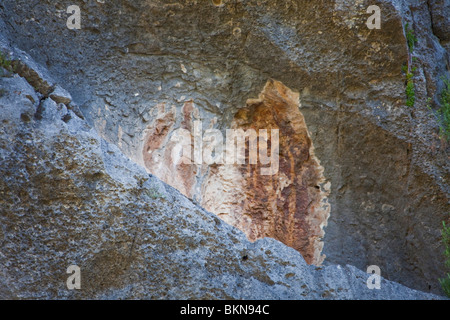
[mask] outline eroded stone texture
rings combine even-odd
[[[448,1],[372,0],[352,1],[268,0],[224,1],[217,7],[211,1],[185,0],[169,3],[164,0],[117,0],[79,3],[83,19],[81,31],[66,29],[66,10],[71,1],[33,0],[1,0],[0,29],[9,34],[9,39],[51,72],[55,81],[34,82],[35,73],[19,67],[18,72],[34,84],[41,94],[48,94],[48,86],[57,82],[67,89],[89,123],[108,141],[117,145],[129,157],[143,165],[143,131],[154,121],[154,106],[163,103],[181,110],[183,102],[193,98],[205,125],[216,117],[219,130],[229,126],[239,108],[249,99],[258,95],[269,77],[301,92],[301,108],[326,177],[331,183],[329,201],[333,209],[324,236],[325,263],[352,264],[363,270],[369,265],[378,264],[386,277],[417,289],[441,292],[438,279],[445,274],[440,231],[444,220],[449,220],[449,171],[448,150],[439,140],[438,122],[427,107],[428,97],[433,99],[432,109],[436,109],[442,84],[441,76],[448,76]],[[415,75],[416,104],[413,109],[405,106],[405,76],[401,70],[408,57],[404,26],[408,22],[419,39],[414,49],[417,69]],[[381,30],[367,29],[367,7],[379,4],[382,14]],[[221,181],[232,181],[224,187],[233,192],[232,176],[226,175]],[[180,129],[182,117],[177,117],[176,127]],[[242,196],[235,190],[236,202]],[[203,169],[197,175],[197,180],[204,175]],[[224,195],[217,191],[218,200]]]
[[[309,267],[298,252],[272,239],[265,239],[251,244],[240,231],[222,222],[212,214],[195,205],[173,188],[148,175],[143,168],[130,161],[118,148],[102,139],[95,130],[70,110],[71,118],[66,121],[61,120],[61,110],[51,98],[46,99],[41,119],[34,118],[40,93],[23,78],[15,76],[11,78],[0,77],[0,86],[4,91],[0,98],[0,270],[0,299],[283,299],[440,299],[441,297],[413,290],[396,283],[382,279],[382,290],[369,290],[365,283],[367,274],[351,266],[329,266],[322,268]],[[68,265],[79,265],[81,272],[81,290],[69,290],[66,285]]]
[[[256,164],[249,164],[249,143],[246,144],[247,152],[246,165],[228,165],[212,168],[204,183],[202,203],[205,208],[219,215],[226,221],[242,230],[253,241],[266,237],[272,237],[301,252],[308,263],[320,264],[324,258],[321,254],[323,230],[330,212],[326,197],[328,190],[326,190],[322,167],[314,154],[314,149],[303,116],[299,110],[299,94],[293,92],[279,82],[270,80],[258,98],[247,100],[247,106],[239,111],[235,116],[231,126],[233,129],[254,130],[258,132],[263,129],[270,130],[279,129],[279,171],[273,175],[261,175],[261,160]],[[218,199],[218,194],[223,194]]]

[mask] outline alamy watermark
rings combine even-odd
[[[79,6],[75,5],[72,5],[67,8],[67,14],[71,14],[68,18],[66,24],[68,29],[72,30],[77,29],[77,30],[81,29],[81,11]]]
[[[68,278],[66,282],[67,288],[70,290],[79,289],[77,290],[81,289],[81,271],[79,266],[75,265],[70,265],[67,269],[67,274],[71,274]]]
[[[381,270],[378,266],[374,265],[372,265],[367,268],[367,273],[372,275],[367,279],[366,285],[367,284],[368,289],[372,289],[371,290],[375,289],[380,290],[381,288]]]
[[[368,7],[366,12],[368,13],[372,13],[372,14],[368,19],[366,23],[367,27],[372,30],[373,29],[381,29],[381,9],[376,5],[372,5]]]
[[[68,29],[73,30],[77,30],[81,29],[81,11],[79,6],[75,5],[70,5],[67,9],[67,13],[70,15],[67,20],[66,24]],[[375,5],[370,5],[367,9],[367,13],[372,15],[366,21],[367,26],[370,30],[375,29],[381,29],[381,10],[379,6]],[[97,0],[98,3],[104,4],[106,2],[102,0]]]
[[[194,121],[193,132],[190,132],[186,129],[179,129],[175,130],[170,140],[176,144],[172,151],[172,161],[176,164],[195,164],[200,165],[202,164],[211,165],[215,164],[222,165],[246,164],[247,153],[248,155],[248,164],[254,165],[261,164],[260,175],[273,175],[278,173],[279,169],[279,129],[261,129],[257,131],[253,129],[227,129],[225,143],[222,132],[217,129],[208,129],[203,133],[201,121]],[[248,150],[246,147],[248,141]]]

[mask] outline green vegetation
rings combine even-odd
[[[437,115],[439,120],[440,130],[441,137],[442,137],[448,141],[450,140],[450,79],[443,79],[445,85],[443,90],[441,94],[441,108],[437,111]]]
[[[446,267],[450,270],[450,227],[446,226],[445,222],[443,222],[442,236],[442,240],[444,244],[445,248],[444,254],[446,258],[446,262],[445,263]],[[449,298],[450,296],[450,273],[447,273],[446,277],[439,279],[439,281],[444,292]]]
[[[12,64],[12,60],[9,59],[4,53],[0,51],[0,76],[4,76],[4,70],[6,70],[8,72],[14,72],[14,69]]]
[[[12,67],[11,64],[12,61],[8,59],[4,53],[0,51],[0,66],[3,68],[8,69]]]
[[[412,57],[412,52],[417,41],[416,37],[413,30],[409,28],[409,24],[407,22],[405,29],[406,38],[409,50],[408,56],[408,60],[407,65],[403,67],[403,71],[406,75],[406,87],[405,91],[406,95],[406,105],[409,107],[413,107],[416,99],[415,94],[414,75],[415,67],[412,67],[412,63],[418,59],[416,57]]]
[[[413,107],[415,103],[415,88],[413,78],[413,73],[407,73],[406,76],[406,91],[405,89],[406,97],[406,105],[409,107]]]
[[[409,49],[410,52],[412,52],[416,43],[418,39],[416,37],[414,33],[414,30],[409,28],[409,23],[406,23],[405,27],[405,31],[407,42]]]
[[[159,199],[157,198],[165,199],[165,196],[162,194],[158,192],[159,191],[153,188],[149,188],[151,189],[147,189],[144,191],[147,196],[152,199]]]
[[[416,71],[416,67],[409,68],[409,67],[405,65],[402,69],[403,71],[406,75],[406,87],[405,91],[406,95],[406,105],[409,107],[413,107],[415,103],[416,98],[415,95],[415,87],[413,78],[414,76],[414,72]]]

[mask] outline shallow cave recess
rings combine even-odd
[[[309,264],[320,265],[326,257],[322,254],[324,230],[331,211],[328,199],[330,184],[323,175],[324,170],[314,153],[314,147],[303,116],[300,110],[299,94],[291,90],[278,81],[269,80],[257,99],[248,99],[245,107],[237,110],[228,128],[246,133],[255,132],[259,134],[259,144],[252,145],[255,135],[248,134],[245,141],[245,164],[206,164],[186,161],[185,152],[174,137],[180,129],[191,133],[191,159],[195,159],[195,118],[199,115],[193,101],[185,102],[181,112],[182,121],[177,123],[177,110],[162,103],[158,106],[158,115],[145,131],[142,155],[145,166],[148,171],[189,197],[198,199],[201,206],[217,215],[226,222],[242,230],[251,242],[266,237],[273,238],[299,251]],[[270,156],[274,140],[272,129],[278,129],[279,156],[277,169],[270,174],[263,175],[261,169],[268,166],[260,162],[249,162],[250,146],[266,147],[265,153]],[[261,130],[267,132],[265,143],[261,144]],[[209,141],[202,141],[204,150],[208,148]],[[227,143],[223,140],[223,151]]]

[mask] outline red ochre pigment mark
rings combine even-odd
[[[251,164],[246,160],[246,165],[224,166],[211,169],[203,185],[202,203],[205,208],[217,214],[226,221],[243,231],[251,241],[267,237],[274,238],[299,251],[309,264],[321,264],[324,258],[321,254],[323,246],[321,239],[324,235],[323,228],[326,224],[330,210],[327,199],[329,184],[327,186],[323,173],[323,169],[314,154],[314,149],[307,128],[304,117],[299,109],[299,94],[293,92],[279,82],[270,80],[266,85],[258,99],[247,100],[247,106],[237,112],[232,123],[232,128],[247,130],[252,129],[257,132],[262,129],[279,129],[279,172],[274,175],[260,175],[261,163]]]

